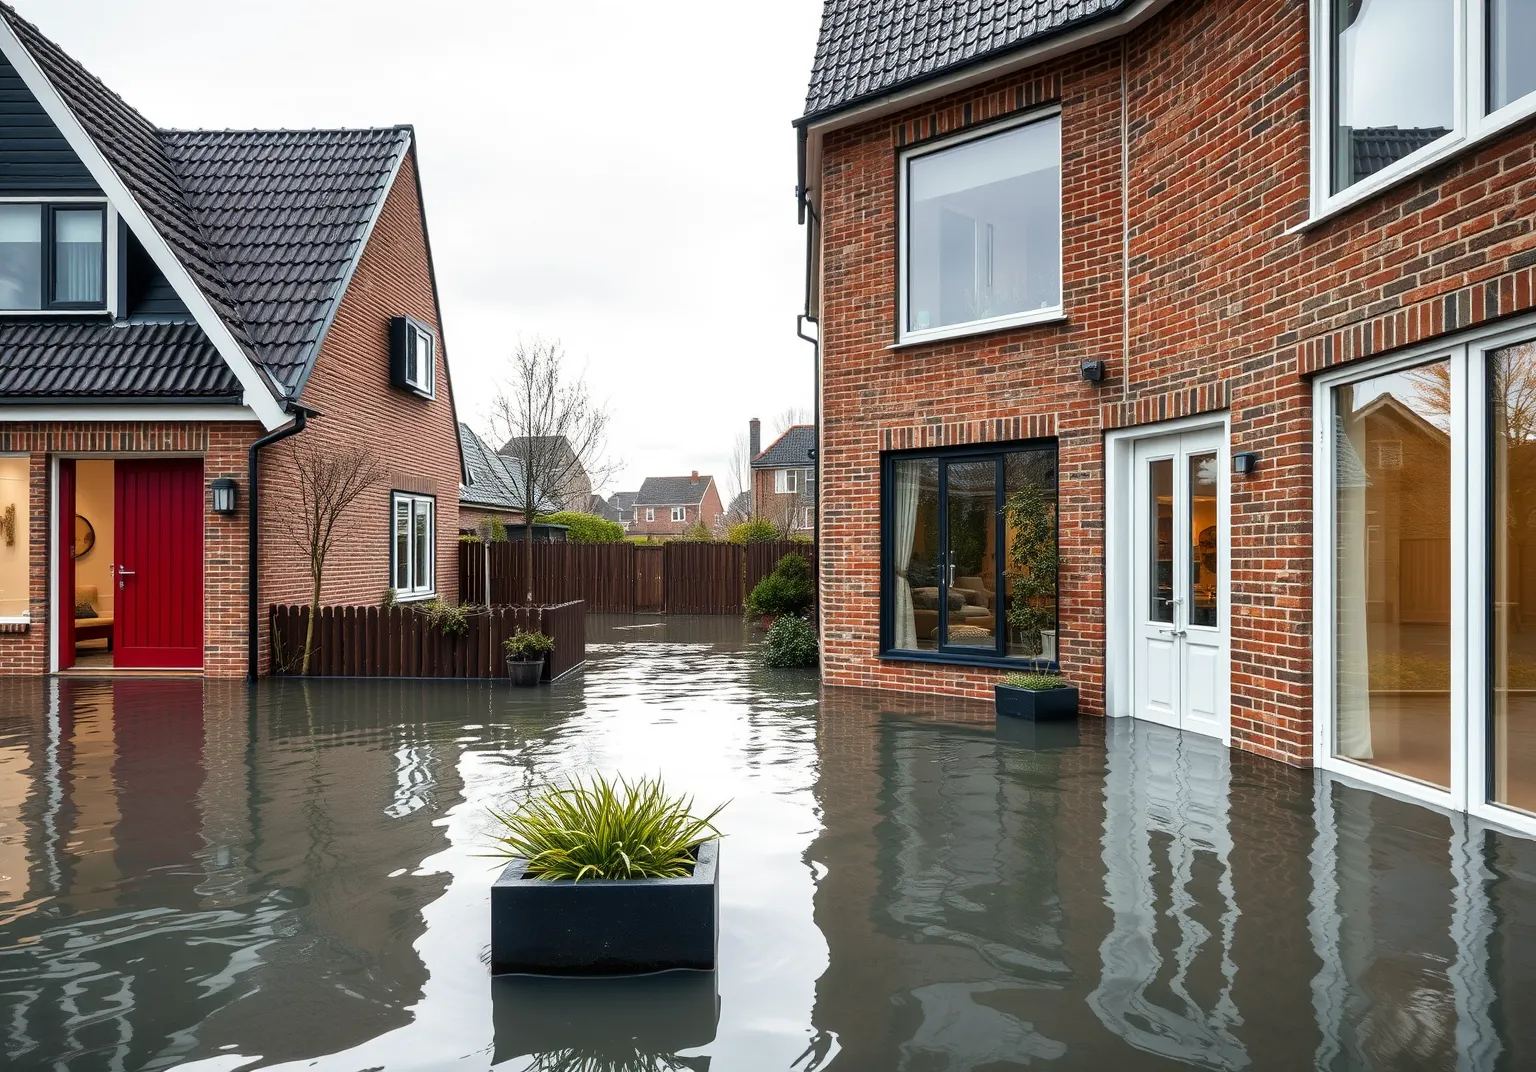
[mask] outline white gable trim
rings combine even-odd
[[[244,388],[244,402],[269,431],[289,422],[289,418],[267,375],[254,364],[161,235],[25,47],[5,19],[0,19],[0,48],[116,210],[153,259]]]
[[[173,422],[253,422],[260,418],[250,407],[229,404],[207,403],[110,403],[41,401],[37,403],[11,402],[0,404],[0,422],[135,422],[150,421]]]

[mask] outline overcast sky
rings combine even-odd
[[[614,413],[610,450],[625,466],[608,490],[632,490],[647,476],[724,471],[734,437],[754,415],[770,426],[776,413],[812,404],[812,350],[793,334],[803,302],[803,242],[794,207],[795,143],[790,121],[801,112],[821,0],[548,3],[515,0],[11,0],[20,11],[157,125],[185,128],[316,127],[415,124],[455,396],[461,417],[479,428],[506,355],[518,333],[562,339]]]

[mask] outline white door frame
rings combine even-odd
[[[1223,411],[1109,431],[1105,435],[1105,591],[1106,653],[1105,664],[1106,712],[1111,717],[1132,717],[1134,708],[1136,595],[1134,582],[1135,484],[1134,445],[1138,440],[1205,429],[1219,430],[1222,509],[1219,520],[1219,546],[1231,548],[1230,469],[1230,414]],[[1221,741],[1231,743],[1230,691],[1231,639],[1231,554],[1222,572],[1218,601],[1219,620],[1228,623],[1227,668],[1224,674],[1223,702],[1229,714]]]

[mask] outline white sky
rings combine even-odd
[[[766,440],[777,413],[812,404],[812,350],[793,334],[802,307],[804,239],[794,215],[795,141],[790,122],[802,109],[820,11],[819,0],[546,3],[528,0],[58,0],[12,0],[17,9],[156,124],[182,128],[313,127],[415,124],[456,400],[461,418],[480,428],[504,359],[518,333],[558,337],[579,361],[615,416],[609,451],[625,465],[607,490],[634,490],[645,476],[711,472],[723,480],[734,437],[753,415],[764,419]]]

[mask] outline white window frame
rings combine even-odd
[[[1307,225],[1348,209],[1466,149],[1486,141],[1536,114],[1536,91],[1490,113],[1489,109],[1486,0],[1454,0],[1454,127],[1449,134],[1339,192],[1332,192],[1334,137],[1333,114],[1333,0],[1310,0],[1311,54],[1311,213]]]
[[[1057,268],[1061,299],[1056,306],[922,330],[909,330],[908,260],[909,228],[908,179],[911,161],[974,141],[998,135],[1035,123],[1061,117],[1059,105],[1033,110],[1004,122],[992,123],[904,150],[897,155],[898,208],[897,227],[898,267],[896,314],[896,347],[986,333],[1008,328],[1058,321],[1065,318],[1064,306],[1065,294],[1064,263],[1065,250],[1064,217],[1060,194],[1057,203],[1058,251]],[[1057,160],[1062,174],[1060,186],[1065,182],[1060,143],[1060,126],[1058,122]]]
[[[1486,444],[1489,417],[1487,363],[1491,351],[1536,339],[1536,315],[1527,315],[1488,329],[1465,333],[1377,360],[1357,362],[1322,374],[1314,380],[1313,599],[1315,628],[1313,641],[1314,763],[1319,768],[1386,793],[1452,812],[1464,812],[1501,828],[1536,838],[1536,817],[1490,801],[1487,756],[1489,742],[1488,622],[1489,530],[1491,502]],[[1446,790],[1333,754],[1336,732],[1334,703],[1335,629],[1334,421],[1333,388],[1343,384],[1444,359],[1451,369],[1451,764],[1451,786]]]
[[[684,506],[673,506],[671,509],[670,521],[675,523],[687,521],[687,508]]]
[[[775,469],[775,494],[798,494],[799,471],[795,469],[781,469]]]
[[[648,522],[655,522],[655,508],[647,507],[645,511],[645,520]]]
[[[435,496],[397,491],[391,491],[389,538],[389,579],[399,603],[433,598],[436,594],[435,583],[436,535]],[[415,533],[414,520],[422,506],[426,508],[427,526],[427,551],[428,557],[425,584],[417,574],[418,563],[414,562]],[[408,546],[413,560],[407,564],[409,584],[403,588],[398,585],[398,529],[402,506],[406,510]]]
[[[428,326],[409,318],[407,344],[409,351],[406,361],[406,382],[414,390],[429,398],[435,397],[435,334]],[[410,377],[410,362],[414,358],[416,362],[417,378]],[[421,352],[425,346],[426,360],[422,361]]]
[[[49,215],[46,210],[50,206],[62,208],[101,208],[104,212],[104,299],[102,305],[27,309],[0,309],[0,319],[17,318],[89,318],[107,316],[115,318],[127,312],[118,308],[118,214],[110,202],[100,195],[40,197],[0,195],[0,205],[39,205],[44,207],[42,240],[46,246],[54,240],[48,225]],[[42,296],[46,297],[53,282],[45,277]],[[45,255],[45,264],[50,259]]]

